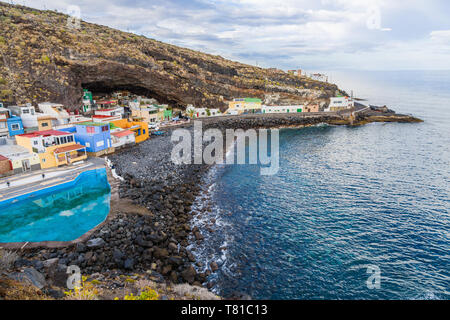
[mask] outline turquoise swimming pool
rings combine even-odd
[[[101,223],[106,219],[110,209],[110,188],[107,178],[105,169],[96,169],[81,173],[74,181],[35,192],[14,200],[0,202],[0,243],[23,242],[59,241],[70,241],[76,239]]]

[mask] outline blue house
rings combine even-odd
[[[11,111],[8,109],[0,106],[0,136],[4,137],[8,136],[12,137],[19,134],[24,134],[24,128],[23,126],[22,119],[19,117],[12,115]]]
[[[96,153],[107,150],[112,147],[110,128],[109,123],[84,122],[84,123],[75,124],[75,128],[68,128],[63,130],[69,132],[71,131],[75,133],[75,138],[76,142],[85,146],[86,146],[86,151],[92,153]]]
[[[11,117],[7,119],[7,124],[9,132],[10,137],[12,137],[19,134],[23,134],[25,133],[23,125],[22,120],[20,117],[16,116],[11,116]]]

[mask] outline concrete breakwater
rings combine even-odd
[[[191,206],[201,190],[201,181],[209,167],[205,165],[174,165],[171,160],[173,144],[170,140],[171,131],[167,135],[153,138],[132,148],[114,154],[110,158],[117,172],[125,180],[120,182],[119,193],[121,200],[130,199],[135,206],[115,207],[113,203],[110,208],[117,213],[103,226],[94,232],[85,242],[63,248],[23,250],[23,258],[36,264],[49,259],[58,259],[59,270],[63,270],[66,265],[79,265],[83,274],[102,273],[100,274],[145,272],[155,279],[168,280],[174,283],[186,282],[198,285],[205,284],[210,273],[217,271],[217,265],[206,266],[206,272],[197,273],[195,266],[200,264],[188,249],[190,234],[198,243],[204,239],[198,228],[192,228],[190,221],[192,217]],[[251,115],[203,119],[203,128],[236,129],[290,127],[302,127],[324,123],[340,125],[350,124],[346,117],[335,114],[309,115]],[[375,115],[367,114],[357,115],[355,123],[359,123],[377,121],[372,117],[383,117],[387,119],[416,122],[413,117],[380,113]],[[190,124],[186,129],[193,130]]]

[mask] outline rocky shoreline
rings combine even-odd
[[[64,288],[67,277],[67,266],[76,265],[80,267],[82,274],[96,277],[109,278],[122,274],[127,275],[144,274],[147,280],[161,282],[167,281],[174,284],[187,283],[196,286],[208,286],[208,276],[217,270],[217,265],[204,266],[196,265],[195,255],[187,249],[190,236],[197,242],[203,241],[203,236],[199,230],[191,225],[192,214],[191,208],[201,189],[201,183],[209,165],[177,165],[171,162],[171,153],[173,144],[170,140],[171,130],[164,136],[156,137],[110,156],[115,170],[123,179],[116,188],[120,199],[111,202],[111,214],[107,222],[95,231],[86,242],[62,248],[25,248],[19,252],[20,257],[15,263],[16,268],[32,268],[45,274],[49,285]],[[247,115],[249,116],[211,118],[203,120],[203,129],[216,128],[221,130],[232,129],[299,127],[315,125],[322,123],[335,124],[349,124],[347,119],[338,115],[310,116]],[[421,120],[408,116],[378,113],[358,116],[354,124],[373,122],[379,119],[406,122],[416,122]],[[198,274],[195,267],[203,267],[204,272]],[[192,123],[186,129],[193,131]],[[133,202],[128,205],[123,205],[126,201]]]

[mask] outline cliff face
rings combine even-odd
[[[333,96],[338,88],[334,85],[288,74],[280,70],[264,69],[227,60],[219,56],[215,56],[167,44],[140,36],[89,23],[81,22],[80,28],[72,28],[67,22],[69,16],[51,11],[41,11],[21,6],[14,6],[0,2],[0,100],[19,104],[30,102],[34,104],[44,101],[60,102],[71,108],[79,107],[83,88],[89,89],[96,93],[104,93],[122,89],[156,98],[159,102],[182,106],[193,104],[199,107],[215,107],[226,108],[224,101],[236,97],[258,97],[269,103],[286,103],[325,102],[328,97]]]

